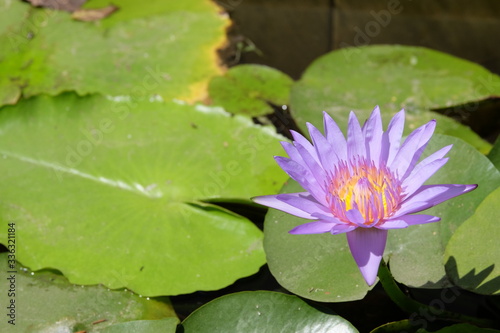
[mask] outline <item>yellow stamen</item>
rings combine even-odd
[[[357,209],[361,214],[364,220],[364,225],[372,225],[378,223],[391,216],[399,206],[401,195],[401,188],[400,183],[388,168],[384,166],[378,168],[372,163],[361,160],[350,164],[352,165],[343,164],[336,168],[329,187],[330,201],[330,205],[332,212],[336,217],[345,222],[350,222],[346,216],[346,212],[352,209]]]

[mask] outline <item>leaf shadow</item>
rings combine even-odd
[[[492,264],[476,274],[476,270],[474,268],[460,278],[458,271],[458,265],[455,258],[452,255],[447,261],[445,265],[446,272],[451,281],[456,285],[460,287],[474,292],[479,294],[492,295],[500,291],[500,276],[494,277],[485,283],[483,283],[490,275],[493,271],[496,265]]]

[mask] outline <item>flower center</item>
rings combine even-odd
[[[340,163],[335,169],[328,187],[330,208],[334,216],[345,222],[351,223],[347,217],[346,212],[352,209],[357,209],[361,214],[364,220],[363,224],[367,226],[373,226],[391,216],[399,207],[401,200],[401,183],[385,165],[378,168],[371,162],[363,160]]]

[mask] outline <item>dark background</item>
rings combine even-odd
[[[235,24],[231,32],[238,48],[227,62],[230,66],[237,63],[254,63],[265,64],[278,69],[297,79],[309,64],[315,59],[328,52],[342,47],[381,44],[397,44],[422,46],[448,53],[477,63],[487,68],[496,74],[500,74],[500,1],[492,0],[469,1],[463,0],[363,0],[356,1],[340,0],[215,0],[219,5],[227,10]],[[390,14],[389,20],[383,13]],[[253,46],[258,49],[251,52]],[[393,14],[388,10],[393,7]]]

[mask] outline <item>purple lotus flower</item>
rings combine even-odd
[[[289,158],[275,156],[276,161],[286,173],[303,187],[307,192],[262,196],[252,199],[258,203],[296,216],[314,221],[300,225],[291,230],[290,234],[309,234],[329,232],[333,234],[346,233],[351,252],[367,284],[371,285],[375,282],[380,262],[385,248],[388,229],[406,228],[411,225],[440,221],[439,217],[423,214],[413,214],[434,206],[444,201],[475,189],[478,185],[423,185],[425,181],[446,163],[448,159],[444,157],[452,146],[445,147],[417,163],[434,131],[437,122],[433,120],[415,130],[400,144],[404,126],[404,109],[397,113],[390,122],[387,131],[383,132],[380,110],[376,107],[362,128],[353,111],[349,116],[347,140],[331,117],[324,111],[325,136],[311,124],[307,124],[312,143],[297,132],[292,131],[293,143],[281,142]]]

